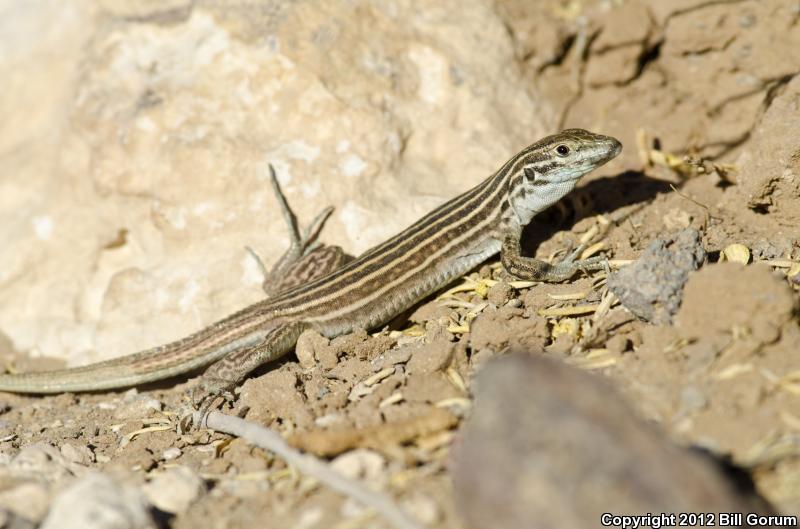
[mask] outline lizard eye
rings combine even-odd
[[[559,156],[564,157],[565,157],[570,153],[570,149],[567,145],[561,144],[556,147],[556,152]]]

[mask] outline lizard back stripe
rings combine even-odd
[[[349,262],[330,247],[328,253],[308,254],[303,262],[286,261],[291,272],[276,282],[282,290],[274,297],[251,305],[184,338],[127,356],[81,367],[49,372],[0,375],[0,389],[19,392],[38,393],[111,389],[162,379],[190,371],[219,360],[205,375],[238,381],[260,363],[279,357],[292,348],[301,332],[310,327],[330,337],[358,328],[372,328],[382,324],[499,251],[511,225],[515,229],[539,210],[537,204],[546,204],[549,186],[555,186],[551,194],[559,196],[572,188],[567,178],[585,173],[617,155],[622,146],[616,140],[577,129],[570,129],[530,145],[505,162],[499,170],[482,182],[430,212],[404,230]],[[568,158],[556,149],[563,141],[588,148],[580,156]],[[536,209],[517,209],[517,204],[532,204]],[[278,189],[279,201],[286,202]]]

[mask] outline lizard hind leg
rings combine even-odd
[[[326,245],[317,240],[327,220],[333,211],[332,207],[327,207],[319,213],[301,234],[298,225],[297,219],[280,187],[273,167],[270,164],[270,174],[272,187],[281,208],[282,215],[289,233],[290,246],[269,271],[255,251],[248,247],[245,248],[256,261],[264,277],[262,288],[268,296],[273,296],[294,287],[328,275],[353,259],[338,246]]]
[[[202,375],[197,385],[190,389],[190,398],[196,408],[205,415],[217,405],[234,399],[234,390],[253,370],[262,365],[280,358],[292,350],[299,336],[307,326],[301,322],[279,322],[268,330],[261,341],[253,346],[233,351],[210,366]]]

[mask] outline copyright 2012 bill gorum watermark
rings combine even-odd
[[[798,517],[786,515],[763,515],[755,513],[668,513],[636,515],[624,515],[609,513],[604,513],[600,520],[603,527],[609,527],[621,529],[659,529],[667,527],[742,527],[745,523],[750,526],[771,527],[798,527]]]

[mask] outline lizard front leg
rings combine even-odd
[[[521,279],[551,282],[559,282],[570,278],[578,271],[590,272],[604,269],[608,266],[604,257],[598,256],[583,260],[576,260],[583,248],[579,247],[560,263],[553,264],[533,258],[522,256],[520,243],[521,229],[517,228],[507,228],[502,234],[501,259],[502,265],[507,272]]]

